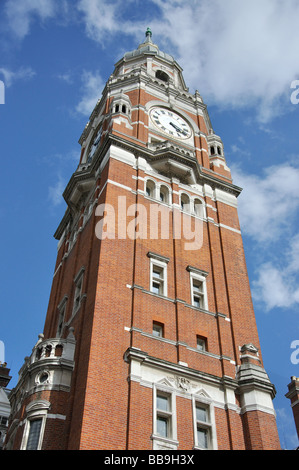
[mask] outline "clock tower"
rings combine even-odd
[[[67,208],[55,234],[59,246],[44,329],[20,370],[18,383],[10,395],[12,411],[5,447],[9,449],[187,450],[198,449],[280,449],[273,404],[275,390],[264,368],[252,303],[237,210],[237,199],[241,191],[233,182],[225,157],[222,139],[213,130],[207,108],[199,92],[191,95],[184,81],[182,69],[172,56],[160,50],[148,28],[144,42],[117,62],[79,140],[81,150],[80,161],[63,194]]]

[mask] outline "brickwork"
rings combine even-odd
[[[178,84],[176,89],[154,78],[153,70],[159,70],[159,55],[153,59],[152,71],[143,82],[145,66],[138,54],[135,59],[128,59],[127,75],[121,77],[119,64],[105,91],[80,139],[82,147],[79,167],[72,177],[64,193],[69,208],[55,234],[59,244],[44,331],[46,342],[60,335],[65,340],[74,338],[74,355],[68,364],[71,384],[54,386],[52,391],[28,387],[28,396],[14,418],[27,423],[28,401],[37,407],[50,403],[42,443],[42,449],[101,449],[128,450],[172,449],[187,450],[204,446],[217,449],[279,448],[275,420],[270,398],[272,386],[265,377],[250,290],[236,204],[239,189],[233,186],[223,153],[211,158],[209,140],[213,135],[204,105],[198,95],[190,95],[184,87],[181,72],[175,62],[167,65],[168,72]],[[163,136],[150,120],[149,109],[158,103],[182,115],[192,130],[188,141]],[[262,404],[256,403],[253,411],[249,411],[252,404],[238,381],[238,374],[244,382],[249,373],[263,376]],[[163,293],[154,291],[152,265],[158,262],[163,264]],[[159,192],[150,195],[145,191],[148,177],[157,186],[167,188],[169,199],[161,203]],[[195,207],[182,211],[182,193],[201,202],[202,213],[195,215]],[[90,136],[102,126],[103,134],[91,162],[86,158],[93,143]],[[246,370],[246,358],[241,349],[245,344],[250,354],[260,354],[255,362],[256,369]],[[196,306],[192,293],[194,279],[200,279],[203,303]],[[20,448],[24,426],[19,426],[14,440],[13,448]],[[169,410],[159,410],[156,393],[160,390]],[[167,428],[168,436],[159,436],[157,421]],[[153,330],[154,323],[159,324],[163,333],[158,337]],[[158,229],[156,234],[153,215],[158,207]],[[32,363],[28,369],[33,375],[41,364]],[[120,99],[125,99],[125,108],[113,105]],[[134,78],[138,63],[141,68],[139,79]],[[195,238],[199,245],[189,249]],[[204,342],[204,347],[198,346],[198,337]],[[28,379],[23,371],[23,384]],[[250,378],[253,389],[257,382]],[[106,213],[100,212],[105,203]],[[203,404],[199,412],[195,406]]]

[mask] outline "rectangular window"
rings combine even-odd
[[[31,420],[30,423],[29,433],[27,443],[26,450],[37,450],[38,448],[42,423],[42,419],[38,419],[34,420]]]
[[[204,308],[204,294],[203,281],[193,278],[192,281],[192,302],[193,306],[200,308]]]
[[[154,263],[151,263],[151,292],[155,293],[156,294],[165,296],[166,294],[166,266]]]
[[[194,307],[203,309],[208,311],[208,304],[207,293],[206,280],[208,273],[197,268],[188,265],[187,270],[190,274],[190,281],[191,299],[191,303]]]
[[[156,398],[156,422],[157,434],[162,437],[167,438],[172,438],[172,414],[171,395],[158,391]]]
[[[76,276],[74,280],[75,284],[74,303],[73,304],[73,315],[76,313],[79,308],[81,304],[82,297],[83,279],[83,277],[85,269],[86,268],[82,267]]]
[[[152,252],[148,252],[147,255],[150,259],[150,291],[153,293],[164,296],[167,296],[167,265],[170,259],[163,256]]]
[[[197,335],[197,350],[202,351],[207,351],[207,339],[205,337]]]
[[[195,405],[195,447],[202,449],[212,449],[212,428],[210,406],[204,403],[196,402]]]
[[[79,308],[81,299],[82,285],[82,281],[83,283],[82,277],[78,282],[75,287],[74,304],[74,311],[75,311]]]
[[[164,337],[164,325],[161,323],[157,322],[153,322],[153,333],[152,331],[153,336],[158,337]]]

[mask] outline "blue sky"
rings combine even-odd
[[[227,162],[233,173],[234,183],[244,188],[239,200],[239,210],[251,286],[265,367],[277,390],[274,402],[282,448],[293,449],[298,443],[290,403],[284,396],[291,376],[299,374],[298,354],[290,346],[299,338],[298,316],[299,298],[299,235],[298,226],[299,198],[299,156],[298,139],[299,109],[292,83],[299,78],[298,52],[299,32],[297,23],[299,8],[298,0],[270,0],[243,2],[236,0],[202,0],[185,2],[178,0],[114,1],[92,0],[2,0],[0,7],[0,78],[5,88],[5,104],[0,105],[1,174],[2,178],[0,211],[1,235],[1,317],[0,338],[5,344],[5,357],[13,377],[10,386],[15,386],[24,357],[29,355],[43,328],[56,256],[56,243],[53,236],[66,207],[61,194],[78,162],[80,151],[78,140],[106,81],[124,52],[135,49],[143,40],[146,27],[151,26],[153,39],[164,51],[172,54],[183,68],[185,81],[191,92],[198,90],[207,104],[214,131],[223,139]]]

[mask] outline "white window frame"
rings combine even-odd
[[[197,308],[205,310],[208,310],[208,299],[207,294],[206,277],[209,274],[196,268],[191,268],[193,267],[188,266],[187,270],[190,272],[190,285],[191,301],[191,305]],[[195,304],[194,297],[197,293],[194,288],[194,281],[199,281],[202,285],[202,306],[200,307]]]
[[[154,293],[156,295],[160,295],[166,297],[167,297],[167,265],[169,261],[169,259],[159,255],[152,253],[148,253],[148,257],[150,258],[150,292]],[[155,282],[161,286],[161,292],[157,293],[153,291],[153,283]],[[154,275],[154,268],[156,267],[161,270],[162,274],[162,277],[158,277]]]
[[[76,313],[79,309],[80,308],[82,299],[83,281],[85,269],[83,266],[79,271],[74,280],[75,286],[74,296],[73,301],[73,311],[72,316],[76,314]]]
[[[57,328],[56,337],[61,337],[65,325],[66,311],[67,304],[68,298],[69,297],[65,295],[64,297],[58,306],[58,313],[59,311],[58,317],[58,321]],[[61,330],[62,331],[59,331],[60,325],[62,325]]]
[[[144,193],[147,198],[156,199],[157,187],[157,182],[150,178],[148,178],[145,180],[145,184]],[[147,190],[148,184],[149,182],[152,187],[151,190],[151,194],[147,194]]]
[[[217,450],[216,428],[215,425],[215,417],[214,406],[210,398],[202,396],[193,396],[192,399],[193,417],[194,439],[194,449],[201,450]],[[199,444],[197,435],[198,427],[207,431],[207,447],[203,447]],[[201,421],[197,419],[197,414],[196,412],[197,406],[206,409],[208,419],[205,421]]]
[[[167,387],[164,387],[160,385],[154,385],[153,390],[153,433],[152,437],[153,441],[153,449],[156,450],[163,449],[176,450],[178,445],[177,436],[177,430],[176,407],[176,396],[175,392]],[[162,436],[158,434],[157,429],[157,422],[159,416],[168,419],[170,432],[168,436]],[[157,398],[159,394],[168,398],[170,406],[170,410],[168,411],[159,410],[157,407]]]
[[[47,417],[48,411],[50,408],[50,403],[45,400],[37,400],[32,402],[27,406],[26,411],[27,416],[26,419],[25,426],[22,439],[20,450],[27,450],[28,438],[29,438],[31,422],[40,419],[42,420],[37,449],[37,450],[41,450],[42,446]]]

